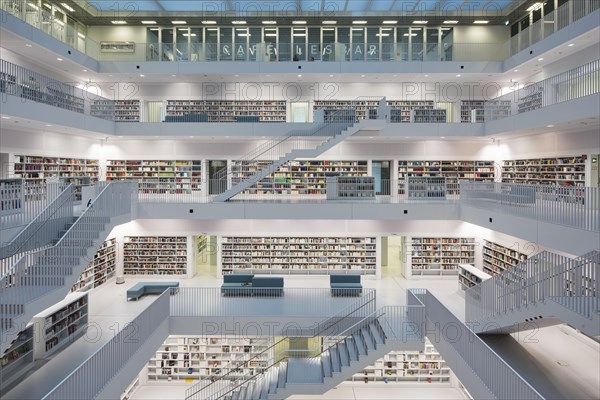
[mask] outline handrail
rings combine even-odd
[[[236,366],[236,361],[232,361],[222,368],[230,370],[227,374],[223,375],[198,389],[194,387],[203,384],[201,382],[186,390],[186,399],[190,399],[192,397],[205,390],[213,385],[223,381],[238,368],[242,367],[248,364],[282,343],[290,339],[291,336],[287,336],[269,347],[247,360],[243,361],[238,361]],[[359,304],[358,309],[356,304],[353,304],[336,315],[344,315],[341,317],[329,317],[318,324],[313,330],[312,337],[315,337],[333,327],[333,325],[327,324],[330,320],[339,318],[336,322],[336,324],[348,318],[353,314],[360,310],[364,307],[375,303],[375,297],[373,292],[369,292],[366,302],[364,297],[358,300]],[[349,312],[347,312],[348,309],[353,309]]]
[[[69,184],[64,189],[51,203],[46,206],[42,212],[37,215],[34,219],[9,242],[1,246],[0,247],[0,260],[11,257],[20,252],[39,231],[52,221],[52,217],[56,215],[67,201],[74,200],[75,193],[73,184]],[[28,234],[28,237],[22,240],[21,237]],[[33,230],[34,225],[38,225],[37,229]],[[71,218],[73,215],[73,210],[71,206]],[[48,209],[51,214],[46,216]],[[13,244],[18,241],[21,243],[16,245]]]

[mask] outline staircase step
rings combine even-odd
[[[274,394],[277,390],[278,375],[279,373],[280,367],[274,367],[276,368],[272,368],[272,370],[269,375],[269,383],[268,394]]]
[[[357,349],[359,354],[362,355],[366,355],[368,354],[368,350],[362,334],[362,330],[358,332],[357,332],[352,335],[356,344]]]
[[[287,363],[280,363],[280,367],[277,382],[277,388],[284,388],[286,387],[287,373]]]
[[[334,376],[333,375],[332,371],[331,358],[329,352],[325,352],[321,357],[323,375],[325,378]]]
[[[347,351],[347,347],[346,343],[343,341],[337,345],[339,352],[342,367],[349,366],[350,362],[349,357]]]
[[[375,322],[369,325],[371,331],[373,335],[375,341],[377,345],[385,344],[385,338],[383,337],[381,332],[379,328],[376,324],[378,324],[379,323]]]
[[[374,350],[376,349],[376,345],[372,334],[369,327],[365,327],[361,329],[362,337],[364,340],[365,345],[368,351],[369,350]]]
[[[330,350],[331,358],[332,372],[336,373],[337,372],[341,372],[341,365],[340,360],[339,351],[337,347],[332,347]]]
[[[347,339],[346,340],[346,344],[350,358],[350,361],[358,361],[359,357],[359,354],[356,345],[356,343],[352,337],[351,337]]]

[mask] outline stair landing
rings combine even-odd
[[[322,372],[321,371],[320,358],[290,358],[288,361],[287,380],[287,384],[319,384],[323,382]]]

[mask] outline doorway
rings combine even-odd
[[[214,195],[222,193],[227,190],[227,181],[228,183],[227,174],[223,170],[227,168],[227,160],[208,160],[209,184],[209,194]]]
[[[391,169],[392,161],[372,161],[372,173],[375,179],[375,190],[377,195],[390,195],[391,191]]]
[[[309,102],[295,102],[291,104],[291,114],[293,123],[309,123]]]

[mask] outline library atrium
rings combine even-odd
[[[600,0],[194,0],[0,0],[0,398],[8,400],[43,399],[195,400],[424,399],[598,399],[600,395],[600,177]]]

